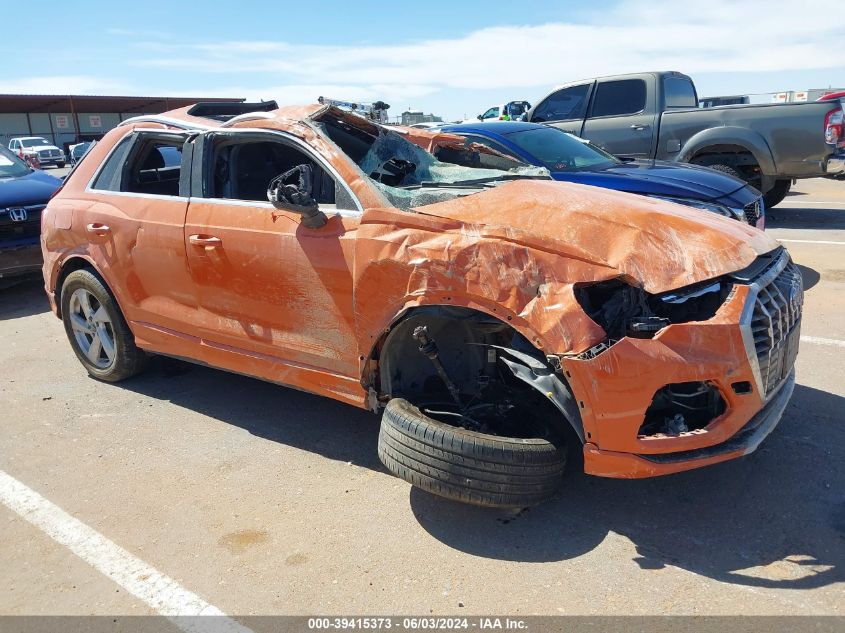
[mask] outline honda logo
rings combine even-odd
[[[26,221],[27,217],[27,213],[26,209],[22,208],[11,208],[7,210],[12,221],[21,222]]]

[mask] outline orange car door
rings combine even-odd
[[[189,329],[196,306],[196,295],[187,264],[183,235],[188,202],[186,183],[182,182],[182,164],[191,161],[187,133],[158,130],[133,132],[118,143],[93,178],[86,193],[91,203],[79,209],[80,224],[86,235],[89,254],[107,276],[137,337],[143,342],[151,340],[148,335],[155,332],[170,331],[182,333]]]
[[[349,377],[358,375],[358,354],[353,329],[352,297],[353,241],[361,213],[359,205],[328,164],[293,139],[277,133],[230,133],[207,134],[194,163],[193,191],[184,231],[191,274],[198,292],[200,310],[196,330],[202,338],[246,355],[244,363],[260,362],[285,364]],[[316,230],[302,226],[300,214],[275,209],[267,200],[266,189],[271,179],[293,164],[312,163],[321,193],[315,192],[321,208],[330,218],[326,225]],[[259,373],[250,370],[246,364],[241,369],[246,373]],[[336,199],[334,187],[344,190]]]

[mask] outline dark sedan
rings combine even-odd
[[[49,198],[62,184],[60,180],[42,171],[31,169],[13,153],[0,146],[0,286],[10,278],[40,271],[42,260],[40,244],[40,216]]]
[[[709,168],[686,164],[649,160],[620,159],[581,139],[556,128],[536,123],[518,122],[488,122],[444,126],[441,131],[455,133],[522,161],[549,169],[554,179],[655,197],[706,210],[749,223],[760,228],[764,227],[764,207],[761,194],[743,181],[732,176]]]

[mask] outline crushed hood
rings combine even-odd
[[[739,270],[747,266],[759,255],[777,248],[778,243],[761,231],[742,223],[707,212],[668,202],[576,184],[550,181],[525,180],[508,182],[484,192],[418,208],[417,213],[458,220],[479,234],[509,241],[593,264],[610,270],[602,278],[621,277],[651,293],[668,291]]]

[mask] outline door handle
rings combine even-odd
[[[110,233],[111,230],[109,226],[101,223],[90,223],[85,227],[88,233],[100,236],[104,236]]]
[[[222,240],[219,238],[214,236],[200,235],[189,235],[189,241],[191,245],[213,248],[222,245]]]
[[[649,128],[649,125],[634,124],[630,124],[630,129],[634,130],[641,131],[645,130]]]

